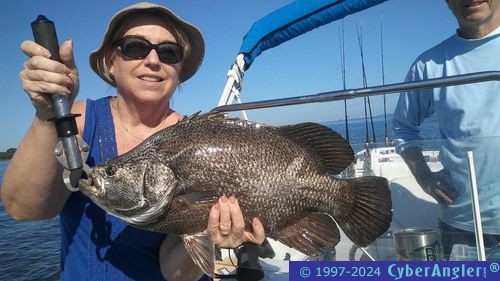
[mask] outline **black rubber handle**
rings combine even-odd
[[[69,170],[82,168],[82,160],[76,136],[78,133],[75,117],[79,115],[72,114],[69,104],[67,96],[61,95],[51,95],[52,103],[55,116],[54,120],[58,137],[60,138],[63,145],[64,152],[66,159],[66,168],[71,169]],[[31,25],[35,42],[46,48],[51,53],[51,59],[62,63],[59,53],[59,47],[57,35],[54,23],[42,15],[39,15],[36,20],[31,23]]]
[[[51,54],[51,59],[62,63],[59,53],[59,47],[57,35],[54,23],[42,15],[39,15],[36,20],[31,23],[34,38],[36,42],[46,48]]]

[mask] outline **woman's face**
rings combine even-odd
[[[110,70],[115,80],[117,89],[119,94],[135,99],[139,102],[151,104],[158,103],[164,104],[164,100],[170,100],[179,82],[178,78],[182,63],[170,64],[160,61],[156,50],[151,50],[149,54],[143,59],[132,59],[128,58],[121,53],[120,47],[116,47],[114,56]],[[137,16],[126,26],[124,36],[135,36],[143,38],[153,44],[165,42],[176,42],[172,29],[165,21],[158,17],[154,16]]]

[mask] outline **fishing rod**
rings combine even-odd
[[[365,147],[376,143],[376,137],[375,132],[372,112],[371,108],[371,104],[369,96],[365,97],[364,98],[365,122]],[[361,64],[362,68],[362,74],[363,88],[368,86],[366,75],[366,73],[363,47],[362,36],[362,30],[360,26],[356,25],[358,39],[358,43],[360,51]],[[370,120],[372,132],[372,141],[370,141],[369,136],[369,132],[368,116]]]
[[[342,19],[341,32],[340,31],[339,34],[340,55],[341,65],[341,72],[343,89],[345,90],[346,88],[346,62],[345,55],[344,26],[344,22]],[[344,100],[344,115],[345,123],[346,139],[349,143],[350,139],[349,128],[348,119],[347,104],[347,100]]]
[[[78,133],[75,117],[79,116],[79,114],[71,114],[69,101],[66,95],[62,95],[50,94],[50,95],[55,116],[49,120],[56,122],[55,123],[56,130],[59,141],[54,150],[58,162],[65,168],[63,172],[63,180],[66,186],[72,191],[77,191],[76,185],[71,182],[71,173],[74,171],[88,170],[88,166],[84,163],[88,156],[89,147],[82,139],[77,137]],[[31,26],[35,42],[47,49],[51,55],[51,59],[62,63],[59,53],[59,46],[54,23],[41,14],[31,24]]]

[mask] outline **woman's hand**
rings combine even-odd
[[[61,95],[67,95],[71,107],[79,90],[79,85],[78,70],[74,61],[72,40],[67,40],[60,46],[60,56],[63,63],[51,60],[49,51],[33,41],[24,41],[21,45],[21,50],[30,58],[24,63],[24,67],[19,75],[24,90],[29,96],[36,110],[36,116],[43,120],[48,120],[54,116],[50,94]]]
[[[215,244],[222,248],[236,248],[245,242],[251,242],[259,245],[265,240],[265,233],[264,228],[259,219],[253,217],[252,224],[252,231],[245,231],[245,224],[243,216],[237,200],[234,196],[227,198],[226,196],[222,196],[216,204],[212,208],[210,212],[207,231],[211,236]]]

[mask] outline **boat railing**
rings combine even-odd
[[[489,81],[500,81],[500,71],[486,71],[445,77],[413,82],[397,83],[370,87],[324,92],[316,94],[276,99],[222,105],[218,106],[211,110],[213,112],[227,112],[285,106],[313,103],[336,101],[364,97],[409,91],[426,88],[437,88],[451,86],[474,83]]]

